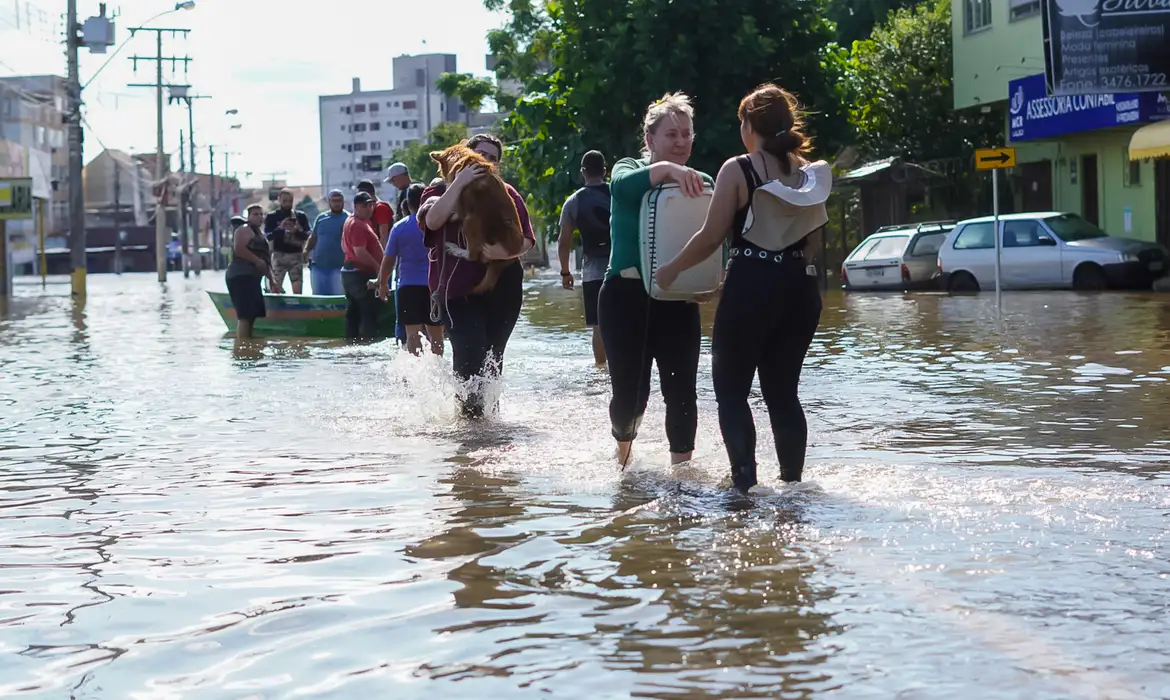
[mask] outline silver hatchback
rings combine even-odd
[[[841,272],[842,282],[848,291],[896,291],[933,288],[937,280],[937,256],[947,234],[956,225],[952,220],[882,227],[861,242],[843,262]]]

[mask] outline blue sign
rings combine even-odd
[[[1090,95],[1048,96],[1044,74],[1037,74],[1009,82],[1010,140],[1014,142],[1055,137],[1060,135],[1112,127],[1140,124],[1170,118],[1170,104],[1161,93],[1113,93]]]

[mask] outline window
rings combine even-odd
[[[377,103],[370,103],[368,107],[370,113],[379,112],[379,104]]]
[[[347,126],[345,125],[341,125],[341,130],[342,132],[346,132],[347,130]]]
[[[366,104],[358,104],[354,106],[354,113],[364,113],[366,110]]]
[[[426,73],[425,69],[416,69],[416,86],[422,87],[426,85]]]
[[[343,106],[341,109],[342,113],[349,114],[351,113],[351,108],[348,106]]]
[[[1033,16],[1039,14],[1041,5],[1040,0],[1008,0],[1009,6],[1009,17],[1010,21],[1015,21]]]
[[[915,243],[911,252],[912,256],[920,256],[937,255],[947,234],[946,232],[939,232],[920,236]]]
[[[353,144],[353,151],[357,152],[361,152],[366,151],[366,143],[361,142]]]
[[[401,127],[401,121],[394,121],[393,126],[397,127]]]
[[[370,143],[369,147],[371,151],[377,151],[381,150],[381,141],[374,141]]]
[[[993,228],[992,222],[969,224],[962,229],[954,240],[953,248],[957,250],[990,249],[994,247]]]
[[[417,109],[417,101],[412,100],[402,102],[402,106],[404,110],[412,110]]]
[[[402,141],[400,140],[396,140],[395,142],[395,146],[397,147],[401,147],[402,145]]]
[[[909,241],[909,236],[889,236],[877,239],[875,243],[867,252],[864,258],[866,260],[875,260],[893,258],[900,258],[904,252]]]
[[[1039,222],[1032,220],[1012,220],[1002,222],[1002,232],[1003,240],[1002,244],[1004,248],[1015,247],[1032,247],[1041,246],[1041,238],[1049,238],[1042,232]]]
[[[394,107],[399,107],[400,105],[399,101],[395,101],[393,104]]]
[[[379,131],[381,128],[381,122],[371,122],[368,127],[369,131]]]
[[[965,16],[965,32],[970,33],[989,27],[992,22],[992,9],[991,0],[964,0]]]
[[[352,132],[362,132],[366,131],[366,124],[362,123],[358,123],[353,125]]]
[[[1123,174],[1123,185],[1127,187],[1139,187],[1141,184],[1141,161],[1130,161],[1128,150],[1125,151],[1124,156],[1127,167]]]
[[[1044,219],[1047,225],[1058,235],[1061,240],[1068,242],[1104,237],[1108,235],[1095,225],[1075,214],[1062,214]]]

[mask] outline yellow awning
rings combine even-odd
[[[1167,120],[1143,126],[1132,134],[1129,146],[1129,157],[1131,161],[1150,158],[1165,157],[1170,157],[1170,120]]]

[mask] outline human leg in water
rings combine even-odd
[[[620,466],[627,466],[632,456],[632,447],[648,402],[653,357],[647,346],[647,316],[649,299],[640,280],[611,277],[604,282],[599,293],[599,324],[606,354],[612,394],[609,406],[612,434],[617,443],[616,457]]]
[[[701,322],[698,304],[685,302],[650,300],[651,309],[648,339],[651,344],[651,353],[657,363],[661,389],[666,410],[666,429],[673,465],[692,459],[697,429],[697,376],[701,339]]]
[[[518,319],[523,297],[523,267],[517,262],[503,271],[495,287],[487,292],[447,301],[447,332],[451,340],[453,367],[457,376],[463,381],[472,383],[467,398],[462,401],[462,409],[465,416],[474,418],[483,417],[485,410],[482,381],[499,377],[503,368],[503,358],[507,343]]]
[[[753,415],[748,401],[760,354],[759,318],[752,312],[753,308],[739,292],[733,263],[733,270],[729,273],[715,318],[712,339],[712,374],[720,427],[729,459],[734,487],[745,492],[757,483],[756,433]]]
[[[807,421],[798,393],[803,363],[818,326],[822,305],[816,278],[807,277],[788,296],[792,303],[786,305],[783,319],[770,335],[759,362],[759,376],[761,391],[768,410],[782,480],[786,482],[799,482],[802,478],[807,446]]]

